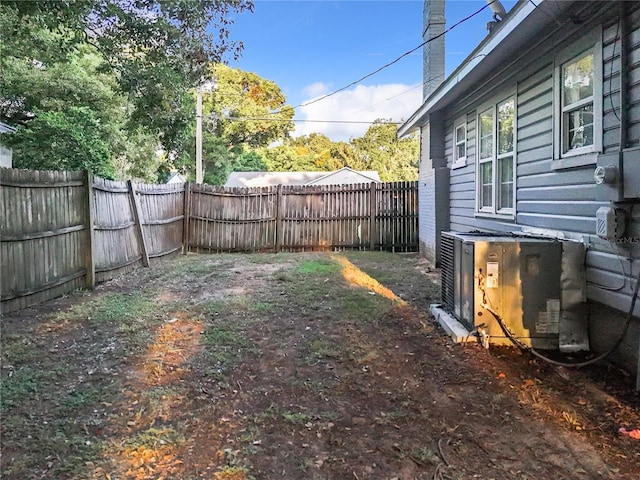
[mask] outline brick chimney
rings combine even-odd
[[[428,122],[421,129],[421,142],[419,172],[419,216],[418,220],[420,253],[437,267],[440,257],[440,232],[449,229],[449,171],[444,153],[444,121],[443,112],[430,113]],[[445,0],[425,0],[423,14],[423,41],[426,42],[423,48],[423,101],[427,99],[444,81],[445,69],[445,41],[444,37],[445,23]]]
[[[433,91],[444,81],[445,69],[445,0],[425,0],[423,11],[423,41],[427,42],[423,48],[423,100],[426,100]]]

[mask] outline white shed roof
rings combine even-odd
[[[288,185],[335,184],[381,182],[377,171],[356,171],[347,167],[331,172],[233,172],[229,175],[225,187],[256,187],[273,186],[281,184]]]

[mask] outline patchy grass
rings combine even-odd
[[[158,306],[153,300],[153,292],[145,291],[146,292],[123,293],[109,293],[92,300],[73,306],[68,310],[57,315],[55,319],[62,322],[76,321],[86,321],[95,326],[102,323],[111,323],[125,328],[137,320],[141,323],[156,317],[159,313]]]
[[[231,321],[226,321],[220,320],[215,322],[205,330],[204,335],[203,344],[207,347],[206,352],[209,362],[217,373],[222,373],[229,370],[239,361],[256,352],[254,346],[245,333],[245,327]]]
[[[306,260],[301,262],[298,266],[291,270],[291,274],[299,278],[307,275],[320,276],[332,275],[339,271],[340,267],[335,262],[325,258],[318,258],[320,259]]]
[[[638,409],[611,394],[592,396],[598,389],[580,377],[574,385],[550,381],[554,371],[524,356],[451,345],[431,322],[427,310],[440,288],[415,256],[371,252],[181,256],[98,287],[94,293],[81,292],[3,319],[1,386],[2,452],[0,467],[3,479],[104,480],[214,479],[218,480],[368,478],[482,478],[535,478],[635,479],[638,463],[632,444],[614,434],[621,422],[630,428],[640,423]]]
[[[323,359],[339,359],[344,353],[339,347],[337,343],[329,339],[319,338],[308,342],[307,346],[308,350],[307,361],[311,362]]]

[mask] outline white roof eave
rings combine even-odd
[[[443,99],[451,94],[457,85],[464,79],[471,76],[480,64],[487,61],[487,57],[494,53],[498,46],[509,37],[520,24],[539,8],[542,1],[536,7],[533,3],[527,1],[516,5],[506,20],[475,49],[451,75],[430,95],[419,109],[402,125],[398,129],[398,136],[401,137],[414,131],[427,121],[430,112],[441,106]]]
[[[16,132],[16,129],[13,127],[9,125],[4,123],[5,122],[0,122],[0,133],[12,133]]]

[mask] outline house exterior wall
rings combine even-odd
[[[421,135],[421,160],[419,166],[419,177],[418,181],[419,195],[419,243],[420,253],[434,265],[438,265],[440,252],[440,232],[448,228],[449,222],[449,172],[444,155],[443,130],[443,119],[441,114],[435,114],[429,123],[422,128]]]
[[[419,215],[418,219],[419,239],[419,250],[422,255],[435,265],[436,261],[436,229],[435,216],[432,215],[436,208],[434,195],[424,195],[422,192],[435,189],[435,173],[431,165],[426,159],[420,162],[418,182],[421,194],[419,198]]]
[[[603,153],[619,151],[622,147],[638,146],[640,142],[640,9],[638,3],[584,2],[576,6],[583,22],[565,23],[549,27],[546,38],[536,38],[528,48],[485,83],[447,107],[443,120],[444,157],[450,170],[449,189],[449,231],[470,231],[542,233],[585,243],[587,250],[587,294],[592,307],[590,311],[592,347],[603,352],[617,340],[631,301],[634,280],[640,269],[640,206],[624,205],[631,214],[625,238],[619,243],[608,242],[596,236],[596,211],[607,202],[598,201],[597,186],[594,181],[595,155],[559,160],[554,153],[556,96],[554,90],[557,54],[579,44],[585,36],[600,38],[602,68],[595,71],[601,76],[601,149]],[[488,101],[497,101],[510,95],[515,96],[515,153],[516,159],[515,214],[511,216],[481,215],[476,212],[477,115]],[[624,341],[613,357],[631,371],[638,371],[640,335],[638,323],[634,320]],[[465,165],[454,164],[454,129],[461,123],[465,124],[467,145]],[[622,48],[626,45],[628,73],[621,76]],[[421,172],[421,186],[430,180],[429,172]],[[640,316],[640,302],[637,302],[634,314]],[[619,22],[621,13],[626,20]]]

